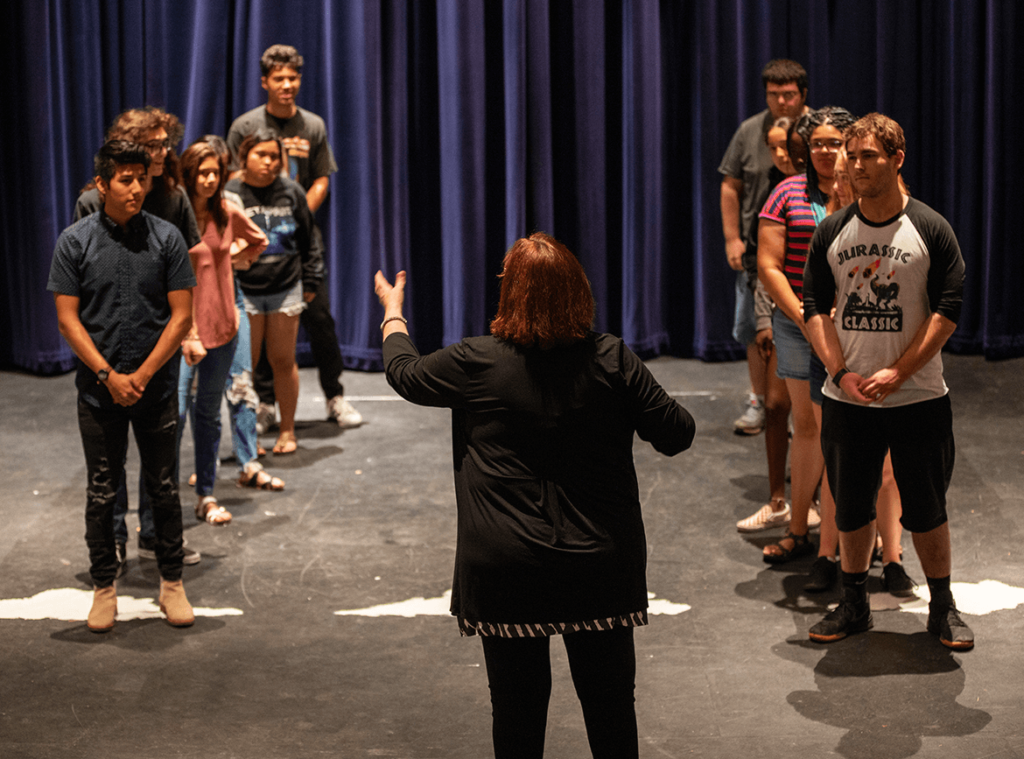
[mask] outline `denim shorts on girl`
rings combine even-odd
[[[267,294],[253,294],[243,293],[246,312],[251,315],[263,315],[277,313],[282,313],[289,316],[297,316],[307,307],[303,297],[303,285],[300,279],[291,289],[282,292]]]
[[[777,356],[777,376],[782,379],[791,379],[807,381],[810,377],[810,367],[811,347],[804,337],[799,327],[780,310],[776,309],[772,317],[773,335]]]

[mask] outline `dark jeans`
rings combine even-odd
[[[573,681],[582,708],[592,755],[597,759],[627,759],[638,756],[638,735],[636,723],[634,689],[636,666],[632,627],[617,627],[607,631],[576,632],[563,635]],[[539,759],[543,755],[551,677],[549,652],[550,638],[512,638],[482,637],[492,705],[492,732],[495,759]]]
[[[142,479],[152,504],[155,529],[155,550],[161,577],[172,582],[181,578],[183,551],[181,511],[176,474],[178,407],[177,397],[172,394],[162,401],[148,402],[144,399],[134,406],[102,409],[78,400],[78,416],[88,474],[86,516],[86,540],[90,555],[90,572],[95,588],[107,587],[113,583],[117,567],[113,515],[118,486],[124,481],[124,464],[128,441],[128,427],[132,428],[141,459]]]
[[[330,310],[327,282],[323,280],[319,285],[314,298],[300,315],[300,322],[306,333],[314,360],[318,368],[320,384],[327,400],[344,393],[340,379],[343,369],[343,361],[336,333],[335,322]],[[254,373],[254,386],[262,404],[275,404],[272,371],[264,347]]]

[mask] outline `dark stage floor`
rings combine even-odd
[[[381,375],[346,373],[347,392],[368,423],[344,433],[325,420],[314,372],[303,369],[298,454],[267,459],[268,469],[288,481],[285,493],[254,493],[233,487],[234,462],[223,465],[215,494],[236,516],[229,527],[215,528],[193,520],[191,491],[184,491],[186,536],[204,559],[184,572],[187,593],[200,615],[191,630],[171,629],[155,611],[157,569],[129,547],[130,571],[118,584],[120,621],[109,635],[90,634],[83,623],[90,596],[84,530],[84,461],[76,424],[73,376],[45,379],[0,372],[2,479],[0,550],[0,757],[206,757],[387,757],[475,759],[490,756],[488,694],[479,641],[459,638],[456,622],[445,614],[455,540],[448,411],[414,407],[396,399]],[[828,646],[811,644],[806,634],[829,600],[801,592],[810,559],[773,569],[761,561],[760,549],[775,532],[744,538],[733,527],[767,498],[763,437],[739,438],[730,430],[745,391],[745,366],[659,358],[650,367],[698,420],[693,450],[668,460],[641,443],[635,448],[649,540],[649,587],[655,598],[650,626],[638,631],[638,714],[642,757],[846,757],[853,759],[1024,757],[1024,553],[1021,549],[1024,447],[1024,360],[990,364],[972,357],[946,357],[959,452],[950,497],[955,591],[979,642],[975,651],[954,655],[925,632],[925,615],[897,607],[877,611],[874,630]],[[571,759],[590,756],[562,645],[555,643],[547,757]],[[907,534],[906,566],[914,579],[924,580]],[[191,443],[183,448],[183,471],[191,471]],[[875,605],[893,607],[893,598],[878,593]],[[132,451],[129,483],[138,470]]]

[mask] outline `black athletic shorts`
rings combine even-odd
[[[947,522],[946,495],[953,469],[955,453],[949,395],[932,400],[891,408],[873,408],[825,398],[822,409],[821,441],[830,488],[836,503],[836,520],[839,531],[850,532],[859,529],[875,519],[875,505],[886,451],[891,451],[894,473],[902,504],[901,524],[910,532],[927,532]]]

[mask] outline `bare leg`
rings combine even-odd
[[[863,527],[851,532],[839,532],[840,557],[842,570],[846,573],[851,574],[867,572],[870,566],[871,554],[873,550],[876,529],[874,520]]]
[[[912,533],[913,542],[926,577],[931,579],[948,577],[951,573],[951,548],[949,526],[947,522],[932,530],[924,533]]]
[[[273,371],[275,394],[281,413],[281,420],[278,440],[274,450],[278,452],[290,452],[279,448],[294,450],[295,432],[295,416],[299,392],[299,375],[295,357],[295,349],[300,316],[291,316],[280,313],[275,313],[268,316],[266,334],[267,355]],[[253,333],[254,346],[256,337],[254,328]]]
[[[835,555],[839,542],[839,534],[836,526],[835,517],[836,507],[827,478],[827,472],[823,471],[821,482],[821,496],[820,500],[821,516],[819,550],[818,555],[831,558]],[[812,403],[815,418],[819,431],[821,427],[821,406]]]
[[[810,396],[809,382],[804,380],[785,379],[792,405],[794,432],[791,448],[791,481],[792,513],[789,530],[793,535],[804,536],[808,530],[808,513],[823,470],[823,455],[821,450],[819,433]],[[777,544],[766,546],[763,553],[767,556],[779,556],[786,549],[791,548],[794,541],[790,538],[785,538]]]
[[[767,364],[764,358],[761,354],[755,342],[752,342],[747,345],[747,356],[748,370],[752,392],[756,395],[762,397],[766,396],[766,376]]]
[[[789,445],[788,422],[791,405],[786,383],[776,375],[777,359],[776,353],[773,348],[765,370],[765,389],[766,409],[765,440],[771,501],[774,512],[782,510],[786,492],[785,471]]]
[[[883,563],[897,562],[901,564],[902,552],[901,542],[902,526],[899,521],[902,514],[900,495],[895,480],[892,466],[891,455],[887,453],[883,466],[881,487],[878,494],[876,506],[877,516],[877,526],[883,545]]]

